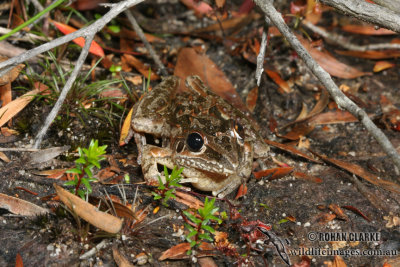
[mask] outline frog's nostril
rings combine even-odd
[[[194,133],[190,133],[187,137],[187,139],[186,141],[188,146],[190,150],[190,151],[194,152],[198,152],[203,147],[204,141],[202,137],[199,133],[195,132],[192,132]]]

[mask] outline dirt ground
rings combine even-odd
[[[371,184],[347,171],[328,163],[315,163],[271,146],[271,157],[255,164],[255,171],[273,166],[272,158],[293,167],[296,171],[320,178],[321,183],[296,177],[292,173],[278,179],[248,179],[248,193],[238,200],[233,200],[235,193],[228,195],[230,201],[247,221],[259,221],[271,225],[274,233],[286,242],[287,252],[292,263],[298,266],[344,266],[332,265],[335,257],[318,255],[322,250],[329,254],[339,250],[346,266],[382,266],[385,262],[393,266],[400,266],[400,237],[399,226],[389,227],[387,217],[399,215],[400,195]],[[0,192],[23,199],[57,211],[49,215],[30,218],[11,214],[5,209],[0,209],[0,266],[14,266],[17,253],[22,256],[25,266],[116,266],[112,252],[113,247],[117,249],[136,266],[143,260],[144,266],[212,266],[186,259],[159,261],[161,253],[177,244],[184,242],[183,234],[178,231],[184,224],[180,211],[188,207],[172,200],[169,208],[162,206],[156,214],[151,211],[160,204],[154,201],[149,189],[144,186],[125,186],[126,198],[130,203],[136,197],[139,201],[139,208],[149,207],[150,212],[139,228],[127,232],[123,236],[106,234],[82,221],[80,228],[77,219],[50,200],[42,201],[42,197],[55,193],[53,182],[62,186],[65,182],[34,175],[35,166],[26,166],[27,153],[6,152],[12,163],[1,163],[1,173]],[[269,130],[274,120],[279,127],[295,120],[304,102],[311,109],[319,99],[321,87],[281,37],[273,37],[267,52],[267,63],[278,68],[284,79],[303,77],[293,88],[292,93],[281,93],[277,84],[264,74],[253,116],[261,127],[262,135],[270,140],[288,144],[292,141],[278,137]],[[310,150],[327,157],[357,164],[382,179],[398,183],[399,172],[372,136],[357,121],[317,126],[305,137]],[[398,131],[386,128],[382,121],[383,108],[381,100],[384,95],[398,110],[400,106],[398,59],[388,59],[397,66],[384,71],[348,80],[334,78],[338,85],[345,84],[351,88],[351,94],[375,120],[396,148],[400,148],[400,135]],[[240,53],[233,55],[227,52],[226,46],[215,38],[202,39],[207,47],[207,54],[227,76],[244,100],[254,85],[253,78],[255,66]],[[163,53],[164,50],[173,51],[188,45],[194,40],[202,37],[186,35],[164,35],[165,43],[155,45],[155,49],[168,61],[176,62],[176,54]],[[257,253],[253,251],[249,257],[253,266],[286,266],[271,244],[266,251]],[[245,243],[235,225],[234,221],[229,218],[216,229],[228,233],[228,240],[237,247],[241,254],[247,253]],[[107,152],[118,158],[135,158],[137,154],[134,141],[124,147],[118,147],[118,133],[106,143],[109,147]],[[334,54],[335,58],[362,71],[371,72],[376,61]],[[353,242],[326,242],[335,239],[328,233],[367,233],[363,236],[377,236],[377,240]],[[182,14],[183,5],[175,4],[168,7],[151,3],[137,10],[142,11],[153,8],[154,14]],[[40,123],[43,119],[40,103],[35,102],[19,115]],[[102,197],[105,193],[121,196],[115,185],[93,183],[93,197]],[[134,164],[120,165],[121,171],[130,173],[132,185],[143,181],[140,167]],[[54,125],[44,144],[49,147],[69,144],[66,135],[58,136]],[[2,144],[2,147],[20,147],[32,142],[36,123],[32,123],[33,130],[13,142]],[[219,266],[234,266],[237,259],[215,250],[214,262]],[[87,138],[96,137],[98,130],[93,123],[73,130],[76,135],[88,133]],[[390,37],[364,36],[356,40],[361,43],[390,42]],[[243,37],[262,25],[262,19],[258,18],[240,30]],[[332,20],[341,20],[343,16],[331,11],[319,24],[329,25]],[[87,259],[79,259],[80,255],[102,242],[104,246]],[[345,215],[333,217],[329,205],[340,206]],[[384,256],[345,255],[358,252],[363,253],[392,253]],[[231,211],[227,202],[218,200],[216,204],[223,211]],[[71,166],[64,156],[53,166]],[[199,20],[186,20],[182,22],[198,28]],[[34,196],[15,187],[23,187],[39,194]],[[333,54],[337,46],[325,44],[327,50]],[[169,15],[171,21],[179,21],[178,15]],[[313,253],[306,259],[299,254]],[[323,112],[336,110],[329,106]]]

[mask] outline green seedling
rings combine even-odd
[[[66,172],[74,174],[74,180],[66,182],[65,185],[71,185],[75,186],[73,193],[80,196],[82,199],[86,199],[86,193],[89,194],[92,192],[91,182],[97,180],[93,177],[93,173],[92,171],[94,167],[100,168],[100,162],[106,158],[102,156],[106,153],[106,145],[98,147],[98,140],[91,140],[88,149],[85,148],[81,149],[80,147],[78,148],[79,158],[75,161],[76,167]],[[79,188],[81,184],[86,188],[86,192]]]
[[[213,215],[217,212],[219,208],[214,206],[215,198],[210,200],[206,197],[204,204],[204,208],[198,208],[196,216],[186,211],[182,211],[185,215],[191,222],[191,224],[187,223],[185,225],[189,232],[186,236],[186,240],[190,243],[190,250],[186,251],[188,255],[192,254],[193,249],[197,248],[202,242],[207,241],[213,242],[213,238],[209,235],[215,232],[215,229],[211,226],[209,224],[211,220],[216,221],[220,224],[223,223],[221,219]]]
[[[177,187],[181,187],[180,180],[182,179],[181,174],[183,170],[183,168],[178,169],[175,165],[170,175],[168,172],[168,170],[166,166],[164,166],[165,184],[162,180],[160,176],[158,176],[159,181],[159,185],[155,191],[156,192],[152,192],[153,196],[154,196],[154,200],[158,200],[162,199],[162,204],[167,207],[168,207],[167,201],[171,198],[176,198],[175,193]]]

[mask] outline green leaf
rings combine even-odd
[[[93,175],[92,171],[91,170],[91,166],[87,166],[84,170],[85,172],[88,176],[89,177],[91,178]]]
[[[63,184],[67,186],[72,185],[76,185],[76,182],[72,180],[70,181],[68,181]]]
[[[197,242],[195,241],[191,241],[190,244],[191,249],[192,247],[196,246]]]
[[[75,163],[84,164],[86,164],[86,160],[83,158],[77,158],[79,159],[75,160]]]
[[[79,189],[78,191],[78,195],[84,200],[86,200],[85,193],[83,190]]]
[[[88,180],[89,179],[83,178],[81,180],[82,184],[83,184],[85,185],[87,189],[89,194],[92,192],[92,188]]]
[[[280,224],[288,222],[288,219],[282,219],[277,223]]]
[[[195,216],[188,212],[184,211],[184,214],[193,222],[197,224],[200,224],[202,221],[199,219],[195,217]]]
[[[196,230],[189,224],[185,223],[185,227],[191,232]]]
[[[67,170],[66,173],[70,173],[81,174],[82,172],[80,169],[74,168],[73,169]]]
[[[199,232],[195,230],[193,231],[192,231],[185,237],[188,238],[189,238],[189,239],[194,236]]]
[[[208,225],[202,225],[201,228],[206,230],[212,233],[216,232],[215,231],[215,229]]]
[[[210,237],[208,233],[202,233],[204,234],[200,234],[199,237],[200,238],[203,240],[207,240],[212,242],[213,240],[214,239]]]

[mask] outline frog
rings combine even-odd
[[[190,183],[193,187],[202,191],[211,192],[213,196],[224,197],[232,192],[242,184],[246,183],[251,174],[254,158],[264,158],[269,156],[269,148],[254,125],[253,121],[241,111],[210,90],[203,82],[199,76],[194,75],[186,78],[185,83],[187,90],[183,92],[178,90],[181,79],[175,76],[169,76],[147,93],[134,105],[131,122],[131,129],[138,148],[138,162],[141,166],[144,177],[147,183],[151,185],[157,185],[160,177],[165,184],[165,177],[158,171],[158,165],[164,165],[171,170],[176,166],[183,167],[181,183]],[[150,136],[154,140],[153,143],[148,142]]]

